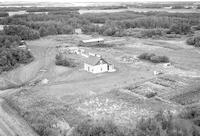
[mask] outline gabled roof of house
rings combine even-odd
[[[107,63],[110,64],[102,58],[94,56],[89,56],[89,58],[87,59],[85,63],[89,64],[90,65],[94,65],[92,66],[99,64],[97,63],[101,60],[105,62],[103,63]]]

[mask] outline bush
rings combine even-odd
[[[77,126],[76,127],[73,132],[73,136],[124,136],[123,132],[120,131],[120,130],[113,122],[109,121],[86,121],[81,123]]]
[[[142,54],[138,56],[138,58],[151,61],[151,62],[156,63],[165,63],[169,62],[169,58],[165,56],[157,56],[153,53],[142,53]]]
[[[181,118],[185,119],[190,120],[196,125],[200,127],[200,108],[197,104],[196,106],[194,105],[195,106],[186,107],[185,110],[184,109],[180,115]]]
[[[143,119],[137,124],[135,131],[136,132],[135,136],[173,136],[198,136],[196,135],[200,133],[199,129],[196,129],[196,126],[189,121],[187,120],[181,120],[178,117],[174,116],[170,113],[159,112],[157,115],[151,118]]]
[[[145,29],[141,31],[141,36],[144,37],[148,37],[146,38],[158,36],[163,36],[165,33],[165,29],[160,29],[156,28],[158,29]]]
[[[6,12],[0,12],[0,17],[6,17],[10,15]]]
[[[152,92],[148,93],[145,95],[147,98],[151,98],[157,95],[157,93],[155,92]]]
[[[188,45],[192,45],[196,47],[200,47],[200,36],[196,36],[188,38],[186,42]]]
[[[175,24],[171,25],[169,32],[171,33],[180,34],[187,34],[191,32],[191,26],[189,24],[183,23],[173,23]]]
[[[124,127],[118,127],[113,123],[109,121],[86,121],[81,123],[76,126],[74,130],[72,135],[75,136],[199,136],[200,132],[200,130],[193,124],[189,121],[187,120],[183,120],[178,117],[173,115],[169,112],[159,112],[159,113],[152,117],[148,118],[143,118],[135,125],[137,126],[131,129],[131,130]]]
[[[165,63],[169,62],[169,58],[165,56],[153,56],[150,58],[150,62],[151,61],[155,63]]]
[[[76,65],[73,59],[64,57],[62,54],[57,54],[56,57],[56,63],[55,61],[56,65],[60,65],[70,67],[75,67]]]
[[[0,35],[0,48],[4,47],[5,48],[9,48],[18,46],[21,40],[21,38],[20,37],[15,35],[16,36],[4,35]]]
[[[156,55],[153,53],[144,53],[138,56],[140,57],[137,58],[148,60],[152,59],[150,58]]]

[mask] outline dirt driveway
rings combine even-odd
[[[0,99],[0,136],[38,136],[27,123],[23,118],[18,115],[16,111],[15,111],[10,107],[8,105],[3,99]]]

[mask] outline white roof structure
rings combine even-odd
[[[0,25],[0,31],[4,30],[4,25]]]
[[[97,38],[95,39],[83,40],[81,41],[84,43],[96,42],[100,41],[104,41],[104,39],[102,38]]]

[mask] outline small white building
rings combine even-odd
[[[3,31],[4,29],[4,25],[0,25],[0,31]]]
[[[77,34],[82,34],[82,29],[78,28],[74,30],[74,33]]]
[[[104,60],[103,58],[94,56],[89,56],[87,60],[84,64],[84,70],[85,70],[92,73],[98,73],[109,72],[113,72],[117,70],[114,69],[114,65],[111,64]]]

